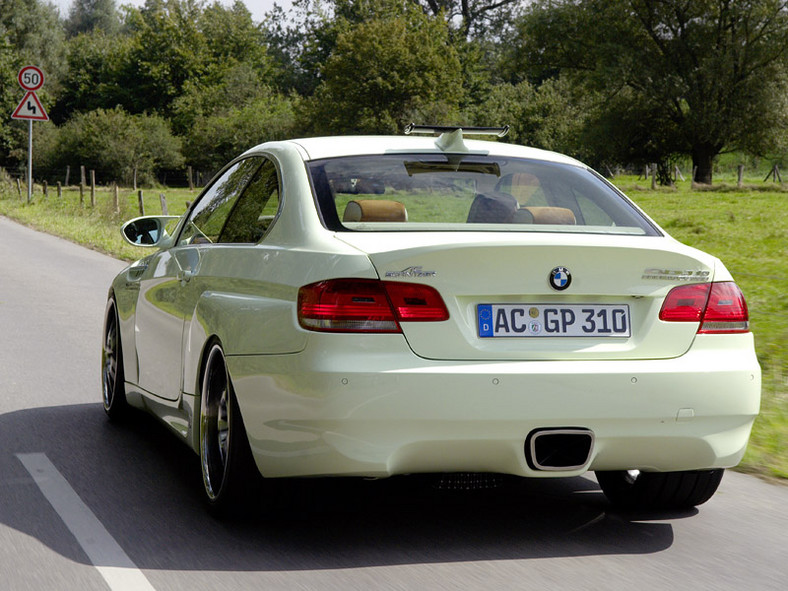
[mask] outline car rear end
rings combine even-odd
[[[265,399],[241,394],[249,437],[264,476],[345,475],[382,476],[423,472],[494,472],[526,476],[571,476],[590,470],[683,471],[730,467],[741,460],[760,402],[760,375],[743,296],[720,260],[675,242],[607,182],[577,162],[540,152],[469,141],[459,153],[428,147],[377,154],[326,155],[320,142],[303,145],[320,219],[339,247],[367,256],[372,272],[352,277],[327,269],[300,287],[295,309],[299,329],[308,336],[304,350],[294,355],[249,357],[233,360],[231,369],[238,392],[266,392]]]

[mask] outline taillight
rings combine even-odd
[[[388,282],[366,279],[333,279],[310,284],[299,289],[298,302],[298,323],[304,328],[315,331],[393,333],[401,332],[399,322],[428,321],[440,321],[448,319],[449,315],[442,298],[434,288],[424,285],[396,282]]]
[[[663,303],[659,316],[660,320],[671,322],[700,322],[698,333],[736,333],[749,331],[748,310],[743,294],[737,285],[732,282],[713,283],[682,285],[671,290]]]

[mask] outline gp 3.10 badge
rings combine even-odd
[[[549,283],[552,288],[558,291],[566,290],[571,284],[572,280],[572,276],[567,268],[558,266],[550,272]]]

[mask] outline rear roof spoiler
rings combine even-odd
[[[460,130],[463,135],[494,135],[498,137],[503,137],[507,135],[510,128],[508,125],[501,127],[456,126],[442,126],[418,125],[411,123],[405,127],[404,131],[405,135],[416,134],[439,135],[445,133],[450,133]]]
[[[466,152],[469,151],[463,141],[463,135],[494,135],[498,137],[503,137],[509,132],[509,126],[499,127],[484,127],[438,126],[416,125],[412,123],[405,127],[404,132],[406,135],[415,134],[440,135],[435,141],[435,145],[441,150],[445,152]]]

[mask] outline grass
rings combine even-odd
[[[130,189],[119,189],[117,211],[114,204],[114,191],[109,188],[97,188],[95,197],[96,206],[92,207],[89,189],[81,198],[78,187],[64,187],[61,198],[57,198],[56,189],[49,187],[47,196],[43,195],[42,187],[36,186],[31,204],[27,205],[27,197],[23,187],[21,198],[14,187],[0,179],[0,214],[41,231],[56,235],[123,260],[134,261],[146,252],[128,244],[122,239],[119,229],[123,222],[140,215],[137,192]],[[161,195],[165,195],[169,215],[181,215],[186,209],[186,204],[197,196],[199,192],[186,189],[143,190],[144,211],[149,215],[162,214]]]
[[[615,183],[674,237],[721,258],[744,292],[749,305],[758,356],[763,369],[763,397],[761,413],[756,421],[748,451],[739,469],[770,477],[788,479],[788,296],[788,187],[763,182],[763,175],[747,179],[744,188],[738,188],[734,172],[713,187],[692,187],[689,182],[680,182],[676,187],[651,190],[649,182],[632,177],[618,177]],[[137,192],[120,190],[118,211],[114,205],[113,192],[107,189],[97,190],[95,207],[91,207],[89,191],[84,195],[82,205],[77,188],[65,188],[60,199],[51,188],[46,198],[37,186],[33,202],[28,206],[25,193],[20,199],[15,186],[0,178],[0,214],[43,231],[57,235],[124,260],[134,260],[145,252],[124,243],[118,230],[121,222],[139,215]],[[180,215],[197,194],[186,189],[144,191],[145,212],[149,214],[161,214],[160,193],[165,193],[170,215]]]
[[[676,188],[645,189],[638,186],[637,179],[629,178],[617,179],[618,185],[671,235],[681,241],[719,257],[733,275],[746,297],[759,360],[763,371],[763,384],[761,413],[756,422],[746,456],[740,468],[766,476],[788,479],[788,296],[788,187],[761,182],[763,177],[740,189],[733,183],[711,188],[692,188],[689,183],[680,183]]]

